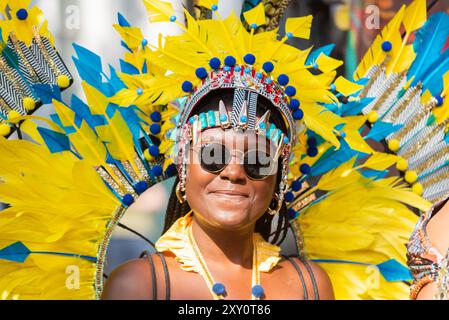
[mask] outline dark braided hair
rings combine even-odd
[[[256,221],[255,231],[261,234],[264,239],[274,244],[279,244],[283,242],[287,234],[289,221],[287,213],[287,209],[284,201],[279,211],[277,225],[273,234],[271,233],[273,216],[266,212]],[[177,176],[172,189],[168,204],[167,211],[165,218],[163,233],[167,231],[177,219],[187,214],[191,209],[187,201],[180,203],[176,195],[176,187],[179,181],[179,176]],[[232,105],[234,93],[234,89],[219,89],[213,91],[198,102],[198,104],[195,109],[194,114],[198,114],[205,111],[218,108],[219,101],[222,100],[227,106]],[[260,116],[268,110],[271,110],[270,121],[278,128],[286,134],[286,126],[281,114],[277,111],[269,100],[264,97],[258,96],[257,115]],[[281,179],[282,169],[282,161],[279,161],[278,168],[275,193],[279,192],[279,184]],[[269,206],[275,206],[274,201]],[[269,239],[271,235],[274,235],[273,239]]]

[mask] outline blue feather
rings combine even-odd
[[[439,55],[438,59],[426,70],[424,78],[422,82],[423,86],[423,93],[427,90],[431,92],[433,96],[439,95],[443,90],[443,83],[442,78],[449,69],[449,50],[445,50],[443,54]]]
[[[408,268],[399,263],[398,261],[394,259],[390,259],[390,260],[384,262],[377,265],[378,268],[380,272],[386,280],[390,282],[401,281],[409,281],[413,279],[411,274]]]
[[[125,27],[129,27],[131,26],[129,22],[126,19],[121,13],[118,13],[118,22],[120,26]]]
[[[323,53],[328,56],[330,55],[335,46],[335,44],[328,44],[330,45],[326,45],[315,50],[310,53],[306,61],[305,65],[312,65],[316,60],[321,53]]]
[[[341,144],[339,149],[337,150],[333,147],[324,153],[318,161],[312,166],[310,174],[312,176],[317,176],[326,173],[344,163],[348,161],[359,153],[351,149],[347,143],[343,140],[341,140]]]
[[[98,73],[102,73],[102,62],[100,56],[99,56],[91,51],[75,43],[71,44],[75,50],[76,53],[79,60],[81,60],[84,64],[88,65]]]
[[[35,93],[39,98],[42,102],[44,104],[48,104],[52,103],[53,98],[54,99],[58,101],[62,101],[61,93],[60,88],[56,85],[40,84],[36,84],[32,86],[32,87]]]
[[[41,127],[36,128],[43,139],[47,147],[51,153],[56,153],[64,151],[70,151],[71,149],[70,141],[68,137],[64,134],[48,129]]]
[[[22,242],[16,242],[0,250],[0,259],[1,259],[13,262],[18,262],[23,263],[27,258],[31,252]]]
[[[120,60],[121,71],[126,74],[132,75],[136,75],[141,73],[140,72],[137,68],[121,59]]]
[[[360,114],[362,110],[363,109],[371,102],[376,98],[363,98],[359,100],[361,101],[351,101],[345,104],[343,104],[340,110],[342,116],[354,116]]]
[[[425,76],[427,68],[435,62],[439,57],[446,43],[449,32],[449,15],[443,12],[439,12],[431,16],[422,28],[417,31],[415,40],[413,44],[414,50],[417,54],[416,58],[409,70],[409,79],[412,75],[415,77],[411,85],[414,86]]]
[[[375,141],[379,142],[384,139],[391,134],[397,131],[403,127],[403,125],[395,125],[391,123],[378,121],[373,126],[370,131],[364,138],[365,140],[367,139],[371,139]]]

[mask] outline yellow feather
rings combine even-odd
[[[257,26],[265,25],[266,24],[265,13],[265,8],[262,2],[255,7],[254,8],[243,13],[243,15],[246,21],[250,26],[254,24]]]
[[[136,27],[123,27],[117,24],[112,25],[120,34],[126,44],[131,50],[135,51],[143,45],[141,45],[143,38],[143,37],[141,29]]]
[[[285,27],[286,33],[290,33],[295,37],[296,37],[304,39],[309,39],[310,37],[311,27],[313,19],[313,15],[308,15],[308,16],[293,18],[287,18]]]
[[[144,0],[144,4],[146,8],[149,18],[150,22],[160,22],[169,21],[171,16],[174,15],[174,10],[171,3],[160,0]]]
[[[334,127],[342,123],[342,119],[337,116],[323,107],[318,105],[313,105],[303,104],[302,108],[304,111],[304,121],[307,127],[338,148],[340,147],[339,141],[334,133]]]
[[[322,53],[318,56],[316,62],[318,66],[319,70],[326,73],[334,70],[341,66],[343,63],[343,61],[330,57]]]
[[[336,79],[334,83],[336,87],[336,90],[344,95],[348,96],[355,93],[360,90],[363,89],[363,85],[360,85],[356,83],[352,82],[348,80],[342,76],[341,76]]]
[[[427,19],[427,15],[426,0],[415,0],[406,8],[403,21],[404,27],[407,33],[410,33],[418,29],[423,26]]]
[[[376,170],[382,171],[387,169],[396,163],[399,159],[399,157],[395,155],[377,152],[370,156],[367,160],[363,165],[363,166],[371,169]]]

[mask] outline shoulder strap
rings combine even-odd
[[[314,294],[314,298],[315,300],[319,300],[319,294],[317,285],[316,280],[314,276],[313,272],[307,260],[301,257],[298,257],[300,260],[304,265],[309,274],[310,278],[312,282]]]
[[[155,268],[153,259],[151,253],[147,253],[146,255],[148,258],[149,263],[150,265],[152,282],[153,298],[153,300],[157,300],[157,280]]]
[[[163,266],[164,272],[165,283],[166,293],[166,300],[170,300],[170,280],[168,268],[166,262],[165,257],[163,254],[163,253],[156,251],[156,253],[160,258]]]
[[[286,256],[283,258],[286,258],[293,266],[297,272],[299,276],[303,290],[304,294],[304,300],[309,300],[308,295],[308,291],[306,286],[304,277],[300,268],[294,260],[290,256]]]

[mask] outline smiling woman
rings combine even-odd
[[[250,298],[281,299],[333,299],[332,285],[326,274],[316,265],[299,257],[280,257],[280,247],[268,242],[274,214],[279,213],[275,236],[272,242],[276,242],[282,233],[279,243],[285,238],[288,222],[285,204],[278,206],[283,170],[280,150],[282,143],[278,146],[265,135],[261,135],[255,130],[229,126],[229,128],[217,127],[199,129],[197,140],[186,147],[187,158],[185,180],[185,195],[180,195],[180,178],[176,180],[171,196],[163,235],[156,243],[156,248],[159,252],[148,257],[128,262],[112,273],[108,281],[103,295],[104,299],[148,298],[195,299],[246,299]],[[212,91],[198,102],[190,116],[200,115],[206,111],[232,114],[236,92],[233,88]],[[280,112],[266,99],[259,97],[255,123],[268,122],[283,129],[283,134],[288,134]],[[170,280],[158,285],[158,275],[163,274]],[[153,279],[142,286],[141,279]],[[160,263],[154,263],[156,256],[160,257]],[[269,161],[261,162],[262,154]],[[273,168],[266,171],[266,163]],[[130,278],[141,283],[134,283]],[[170,298],[165,294],[170,291]],[[255,155],[251,160],[250,153]],[[141,266],[149,263],[147,267]]]

